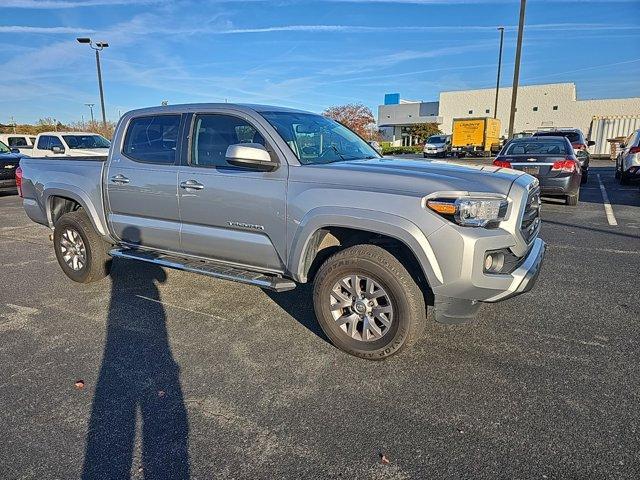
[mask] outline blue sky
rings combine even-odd
[[[440,91],[495,86],[499,24],[506,27],[502,85],[511,85],[519,0],[403,0],[263,1],[177,0],[0,0],[0,122],[32,122],[47,115],[63,121],[77,121],[90,115],[85,103],[99,104],[93,51],[75,41],[77,35],[110,42],[102,57],[107,117],[116,121],[118,112],[162,103],[209,102],[245,102],[277,104],[319,112],[331,105],[361,101],[375,112],[385,93],[399,92],[403,98],[428,101],[437,100]],[[576,81],[580,98],[640,97],[640,0],[598,1],[529,0],[521,72],[521,84]]]

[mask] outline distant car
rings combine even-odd
[[[451,135],[431,135],[426,141],[423,150],[423,157],[427,158],[430,157],[445,157],[451,150]]]
[[[20,134],[12,134],[0,134],[0,142],[2,142],[10,148],[12,149],[17,148],[20,153],[27,155],[31,155],[32,150],[36,139],[36,135]]]
[[[582,171],[582,184],[586,183],[588,179],[588,175],[590,160],[590,155],[588,149],[588,147],[595,145],[595,141],[587,141],[584,135],[580,129],[556,129],[552,130],[538,131],[533,133],[533,136],[565,136],[569,141],[580,164]]]
[[[38,135],[33,149],[30,156],[35,157],[53,157],[60,156],[85,157],[99,157],[108,155],[110,144],[109,140],[98,134],[87,132],[43,132]]]
[[[621,146],[621,150],[616,159],[616,168],[615,177],[619,180],[621,184],[627,184],[635,180],[640,180],[640,128],[630,135]]]
[[[16,183],[15,172],[23,155],[16,149],[10,149],[7,145],[0,141],[0,192],[4,192],[8,191],[12,192],[16,191]]]
[[[568,139],[563,136],[535,136],[515,139],[507,143],[493,163],[495,166],[519,170],[538,178],[542,195],[565,197],[567,205],[577,205],[579,200],[579,193],[581,181],[581,169],[580,164]]]

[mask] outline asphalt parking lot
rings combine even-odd
[[[369,362],[348,356],[329,344],[315,325],[308,287],[277,295],[252,287],[125,261],[115,261],[111,278],[91,285],[73,284],[57,266],[47,229],[29,222],[17,196],[0,196],[0,467],[3,478],[114,478],[296,478],[393,479],[428,478],[637,478],[640,467],[640,306],[638,299],[640,263],[640,193],[637,186],[622,187],[614,181],[612,162],[595,161],[577,208],[553,200],[544,201],[542,237],[550,245],[539,281],[534,291],[503,303],[485,306],[471,326],[441,326],[429,317],[425,338],[411,349],[385,362]],[[608,195],[616,225],[605,213],[600,181]]]

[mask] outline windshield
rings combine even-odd
[[[11,151],[7,145],[0,141],[0,153],[11,153]]]
[[[566,142],[558,140],[545,140],[543,141],[525,141],[513,142],[509,144],[505,153],[507,155],[528,155],[532,154],[543,155],[564,155],[569,154]]]
[[[581,136],[579,132],[571,131],[550,131],[548,132],[537,132],[535,136],[563,136],[567,138],[571,143],[577,143],[581,142]]]
[[[105,138],[99,135],[63,135],[63,139],[70,149],[82,149],[105,148],[110,148],[110,142]]]
[[[346,127],[335,121],[320,115],[290,112],[261,112],[262,116],[272,125],[289,146],[301,163],[306,165],[321,164],[350,160],[380,158],[379,154],[365,141]]]
[[[429,144],[441,144],[446,143],[446,139],[447,140],[445,136],[432,136],[428,138],[426,143]]]

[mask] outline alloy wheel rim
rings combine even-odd
[[[378,340],[386,335],[390,330],[393,320],[394,310],[390,296],[382,285],[371,278],[364,275],[354,275],[344,277],[334,284],[329,296],[330,308],[333,318],[344,334],[351,338],[359,341],[368,342]]]
[[[86,248],[81,236],[76,230],[67,228],[62,234],[60,238],[60,248],[63,260],[67,266],[76,271],[81,270],[86,264]]]

